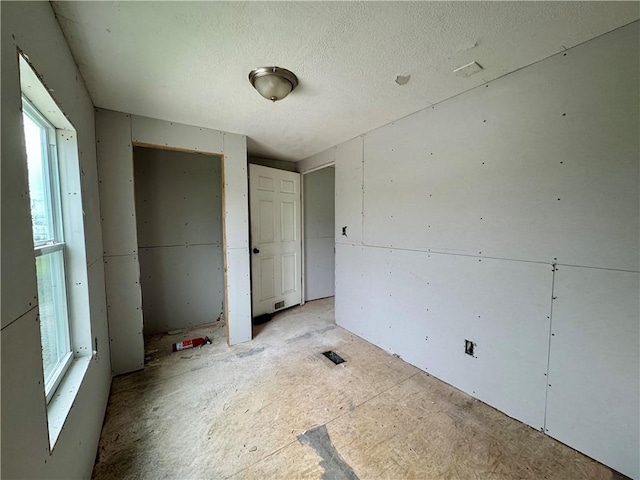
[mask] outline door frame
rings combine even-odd
[[[314,167],[303,172],[298,172],[301,176],[301,184],[300,188],[301,192],[301,238],[302,244],[301,255],[302,267],[301,265],[302,283],[301,290],[302,296],[301,301],[301,305],[306,304],[306,271],[305,266],[306,262],[305,233],[305,214],[304,179],[305,175],[330,167],[335,167],[335,160],[327,163]],[[335,268],[335,262],[334,264],[334,270]],[[335,180],[335,173],[334,178]]]
[[[225,223],[225,197],[224,192],[225,188],[224,165],[224,154],[213,153],[204,151],[173,147],[165,145],[157,145],[133,141],[131,151],[133,171],[132,173],[134,186],[133,203],[136,222],[138,214],[135,191],[135,147],[156,150],[171,151],[217,158],[220,163],[220,183],[221,209],[220,213],[222,236],[223,279],[223,297],[224,301],[222,315],[224,318],[228,299],[226,257],[225,253],[227,246]],[[144,298],[142,295],[142,279],[139,279],[139,284],[143,307],[141,308],[142,316],[143,337],[144,335]],[[228,323],[225,317],[225,335],[228,344],[229,336]],[[138,270],[141,277],[142,271],[140,265],[140,247],[138,244]]]
[[[224,307],[223,311],[225,326],[225,336],[228,346],[230,343],[229,322],[227,316],[229,298],[228,295],[228,269],[226,252],[228,247],[225,217],[226,210],[225,179],[225,154],[208,152],[203,151],[156,144],[133,141],[131,143],[131,163],[135,162],[134,153],[134,148],[139,147],[162,150],[175,151],[193,154],[197,154],[216,157],[220,160],[221,184],[222,216],[221,215],[222,223],[223,267],[224,289],[223,295],[224,301]],[[135,198],[135,193],[133,198],[134,210],[136,212]],[[143,332],[144,330],[144,311],[142,313]],[[138,270],[140,273],[139,258],[138,254]],[[142,292],[141,282],[139,282],[140,290]]]

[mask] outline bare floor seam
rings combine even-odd
[[[227,479],[232,478],[244,471],[254,466],[260,462],[267,459],[282,450],[293,444],[299,442],[297,434],[293,440],[278,448],[267,455],[258,459],[254,462],[228,476]],[[386,389],[376,394],[356,405],[353,409],[354,410],[360,407],[366,403],[374,399],[418,375],[423,372],[417,372],[403,379]],[[347,410],[324,423],[325,426],[341,418],[352,410]]]

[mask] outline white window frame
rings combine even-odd
[[[48,134],[57,141],[57,150],[52,150],[58,160],[58,169],[62,223],[60,227],[64,236],[64,266],[66,278],[66,291],[70,341],[72,352],[70,364],[66,371],[58,375],[60,382],[57,388],[50,388],[46,410],[50,452],[52,451],[61,433],[92,362],[109,361],[108,350],[102,361],[98,351],[99,339],[92,331],[92,310],[90,304],[91,284],[89,275],[96,275],[93,294],[99,299],[101,294],[98,277],[103,275],[100,270],[101,258],[89,262],[85,231],[85,206],[83,198],[83,185],[84,173],[82,169],[81,152],[76,128],[62,110],[51,94],[52,90],[45,85],[43,79],[22,51],[18,49],[21,92],[37,110],[41,112],[52,128]],[[91,152],[84,153],[90,164],[92,160]],[[50,248],[40,245],[42,255]],[[45,396],[45,387],[43,383],[42,388],[43,401]],[[96,206],[90,203],[89,208]],[[93,265],[93,273],[89,272]]]
[[[62,275],[64,279],[61,296],[58,300],[62,302],[61,311],[55,313],[62,317],[55,320],[65,322],[61,327],[67,338],[68,346],[68,351],[57,364],[50,377],[45,383],[45,394],[47,405],[51,400],[74,359],[72,327],[69,314],[68,279],[66,264],[66,246],[64,240],[64,233],[61,200],[61,193],[56,135],[56,129],[23,94],[22,99],[23,113],[44,130],[45,134],[42,140],[43,150],[43,174],[46,178],[45,195],[46,209],[53,231],[53,238],[42,242],[34,242],[34,259],[59,252],[62,254]]]

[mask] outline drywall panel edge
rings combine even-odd
[[[229,345],[233,345],[252,340],[251,305],[251,297],[250,278],[249,274],[250,268],[250,263],[248,250],[244,248],[237,249],[227,249],[225,253],[226,275],[226,287],[225,318],[228,334],[228,341]]]
[[[1,71],[2,91],[1,103],[2,119],[0,127],[2,132],[1,171],[2,199],[1,209],[2,237],[2,298],[1,327],[3,328],[35,306],[37,302],[37,292],[29,200],[27,167],[22,128],[22,112],[20,83],[16,42],[8,35],[10,29],[6,29],[7,39],[4,34],[0,46],[2,54],[2,67]],[[3,14],[7,5],[2,4]],[[31,268],[23,268],[27,264]]]
[[[96,134],[101,216],[102,220],[103,250],[105,255],[129,255],[137,252],[137,243],[133,175],[131,135],[131,119],[129,114],[100,109],[96,109]]]
[[[566,266],[558,266],[555,276],[549,378],[546,430],[547,434],[635,479],[640,477],[640,308],[638,301],[640,286],[640,275],[636,273]]]
[[[223,152],[223,132],[216,130],[150,118],[136,115],[132,115],[132,134],[131,138],[133,142],[141,144],[164,146],[172,148],[178,148],[193,151],[219,154]]]
[[[217,321],[223,312],[224,281],[222,245],[184,245],[152,248],[140,247],[139,256],[141,278],[145,335],[162,333],[177,329],[188,328]]]
[[[95,110],[92,105],[91,109],[94,114],[93,121],[86,126],[87,133],[77,135],[77,146],[80,165],[80,177],[84,226],[84,231],[87,265],[91,265],[102,258],[104,250],[103,246],[102,225],[100,206],[99,186],[97,152],[96,135]]]
[[[248,253],[249,220],[248,201],[248,176],[246,150],[246,137],[233,134],[224,134],[224,154],[222,172],[222,178],[224,183],[223,194],[223,210],[224,240],[226,248],[246,248]]]
[[[88,286],[91,326],[91,333],[93,338],[92,347],[96,352],[96,359],[103,361],[107,364],[108,377],[111,377],[110,362],[110,343],[107,314],[104,262],[102,258],[88,267]]]
[[[104,262],[106,285],[106,293],[111,355],[111,364],[113,376],[141,369],[144,367],[144,346],[141,290],[139,283],[139,267],[137,255],[128,255],[124,256],[105,257]]]
[[[56,456],[49,458],[47,464],[50,471],[47,478],[87,478],[91,476],[109,395],[112,374],[111,369],[104,283],[104,263],[100,261],[94,263],[89,269],[89,292],[91,300],[91,326],[94,339],[92,346],[94,351],[79,389],[55,445]],[[83,458],[83,462],[70,464],[68,458]],[[99,411],[99,415],[91,414]]]
[[[228,343],[232,345],[251,340],[252,336],[250,269],[248,236],[249,232],[248,178],[246,148],[246,136],[232,134],[224,134],[223,183],[223,213],[225,284],[225,319],[227,327]]]
[[[111,374],[107,358],[99,359],[104,365],[97,363],[96,359],[92,360],[88,367],[81,386],[78,391],[73,405],[68,415],[55,447],[56,456],[47,460],[47,464],[50,472],[45,478],[90,478],[92,473],[103,423],[104,415],[108,401],[111,382]],[[86,460],[69,465],[69,458],[81,458]],[[79,427],[72,432],[68,425],[78,425]],[[91,411],[99,411],[101,415],[91,415]]]
[[[1,347],[2,405],[1,434],[3,439],[1,472],[2,478],[23,478],[27,464],[29,476],[33,478],[48,478],[45,460],[49,455],[49,448],[46,411],[43,383],[43,371],[41,359],[40,324],[38,318],[38,309],[34,308],[1,331],[0,335]]]

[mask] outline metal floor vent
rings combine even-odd
[[[345,362],[345,360],[339,356],[339,355],[332,351],[326,351],[328,352],[323,352],[323,355],[333,362],[333,363],[337,365]]]

